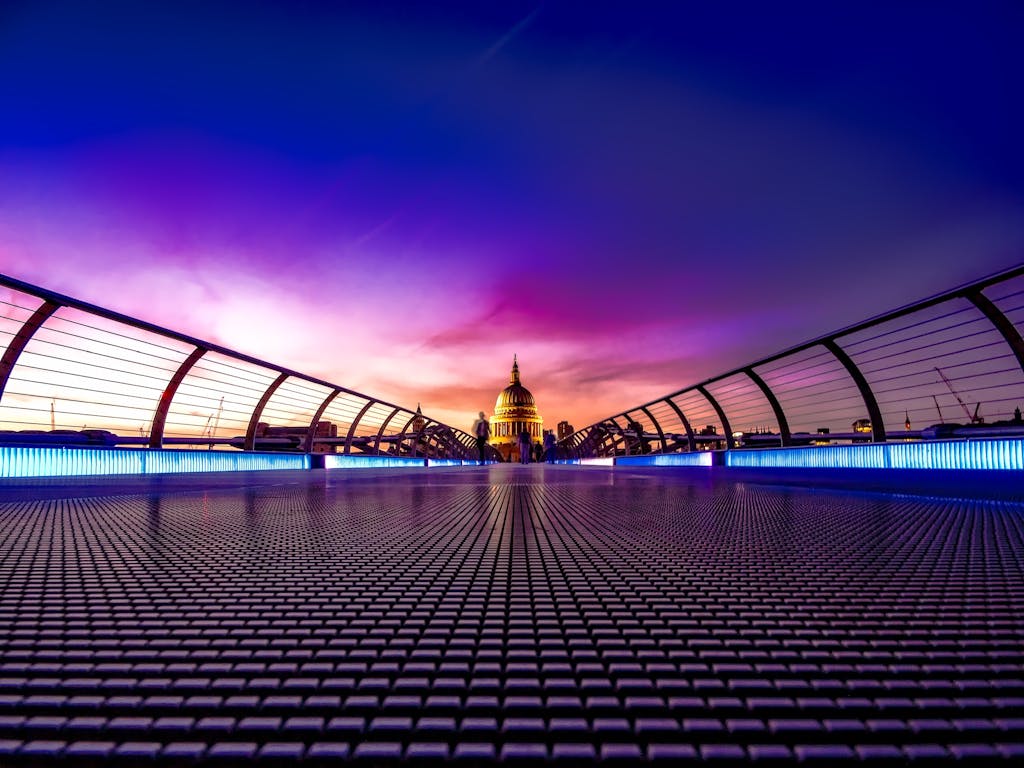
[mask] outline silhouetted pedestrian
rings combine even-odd
[[[547,463],[551,464],[555,463],[556,449],[556,442],[555,437],[552,431],[549,430],[544,433],[544,452]]]
[[[484,412],[479,412],[478,418],[473,425],[473,433],[475,437],[479,456],[479,464],[483,465],[486,460],[486,449],[487,441],[490,435],[490,426]]]
[[[520,464],[528,464],[530,461],[530,457],[532,449],[532,437],[528,430],[524,429],[518,436],[518,442],[520,454]]]

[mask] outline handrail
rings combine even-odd
[[[107,444],[130,444],[159,448],[165,445],[229,445],[247,450],[272,448],[310,452],[321,443],[343,452],[386,453],[401,451],[406,441],[385,435],[386,424],[397,414],[407,414],[411,425],[415,411],[265,360],[1,274],[0,288],[40,301],[37,307],[17,305],[0,317],[0,431],[31,431],[40,442],[99,440]],[[430,434],[430,451],[446,458],[469,458],[472,441],[467,432],[424,417],[444,434]],[[320,418],[340,422],[341,438],[320,438],[315,435]],[[94,325],[62,322],[62,310],[71,309],[105,322]],[[165,436],[172,405],[184,421],[178,424],[187,434]],[[239,434],[223,438],[217,428],[222,417]],[[276,432],[263,436],[263,421],[272,422],[287,412],[287,423],[269,423]],[[143,350],[162,339],[171,344],[155,354]],[[56,427],[55,404],[60,403],[61,428],[48,431],[41,427]],[[139,437],[125,434],[128,421],[139,425]],[[206,427],[200,430],[197,419],[208,414]],[[235,370],[225,360],[241,365]],[[22,391],[11,391],[16,381]],[[149,436],[142,436],[147,421]]]
[[[849,439],[852,420],[854,439],[881,442],[890,439],[928,439],[953,426],[946,417],[955,415],[977,426],[985,416],[977,411],[984,405],[990,417],[1012,431],[1017,428],[1019,407],[1024,405],[1024,345],[1020,326],[1024,324],[1024,263],[861,321],[626,409],[576,431],[561,442],[563,451],[576,456],[617,454],[628,441],[608,441],[608,425],[631,413],[644,412],[656,431],[633,436],[645,451],[653,441],[661,442],[663,452],[698,449],[698,441],[707,446],[774,446]],[[733,432],[752,419],[755,412],[771,429]],[[885,336],[886,359],[879,359],[870,344]],[[694,429],[706,417],[710,426],[698,436]],[[811,427],[813,421],[828,422],[839,428]],[[929,425],[912,429],[911,420]],[[623,432],[638,432],[638,424]],[[679,424],[674,433],[669,421]]]

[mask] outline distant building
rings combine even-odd
[[[702,450],[718,450],[722,449],[727,445],[724,439],[721,440],[701,440]],[[717,437],[719,434],[715,425],[709,424],[700,429],[697,433],[697,435],[704,438],[711,437]]]
[[[301,449],[308,434],[308,426],[272,426],[265,422],[258,422],[255,433],[256,439],[291,439],[293,449]],[[337,424],[324,420],[318,421],[314,432],[313,453],[335,453],[337,447],[332,443],[319,442],[316,438],[338,438]],[[282,442],[280,445],[266,444],[262,447],[266,449],[288,450],[290,448]]]
[[[415,433],[419,433],[423,431],[426,424],[426,420],[422,413],[419,402],[411,424],[411,432]]]
[[[510,378],[510,384],[498,395],[491,424],[491,433],[490,444],[497,449],[505,461],[519,461],[518,437],[522,431],[528,431],[533,442],[542,440],[543,426],[543,419],[539,416],[533,394],[521,384],[517,359],[515,356]]]
[[[859,437],[853,437],[853,442],[864,442],[869,441],[873,431],[871,419],[858,419],[852,423],[853,432]],[[863,435],[863,437],[858,436]]]
[[[557,423],[557,440],[560,442],[575,432],[574,428],[568,421],[564,420]]]
[[[409,435],[412,437],[409,448],[413,455],[426,455],[428,448],[428,442],[423,434],[427,421],[422,413],[421,406],[418,402],[414,416],[409,426]]]

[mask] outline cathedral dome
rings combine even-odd
[[[535,407],[535,401],[531,392],[520,384],[511,384],[500,393],[496,401],[495,410],[497,412],[503,409],[525,407],[523,406]]]
[[[517,360],[514,360],[509,385],[499,393],[495,406],[495,416],[513,415],[536,416],[536,405],[535,400],[531,392],[521,384]]]
[[[540,441],[543,435],[543,419],[539,415],[534,396],[521,382],[518,362],[514,358],[509,383],[498,395],[491,424],[491,444],[497,447],[505,460],[518,455],[518,440],[521,433],[528,432],[535,441]]]

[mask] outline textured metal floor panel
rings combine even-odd
[[[481,469],[271,474],[204,488],[202,479],[166,484],[161,492],[93,483],[86,498],[62,498],[45,484],[2,493],[0,536],[0,764],[285,763],[519,763],[772,762],[899,764],[944,761],[997,762],[1024,756],[1024,508],[1014,504],[774,488],[730,483],[693,483],[693,473],[507,466]]]

